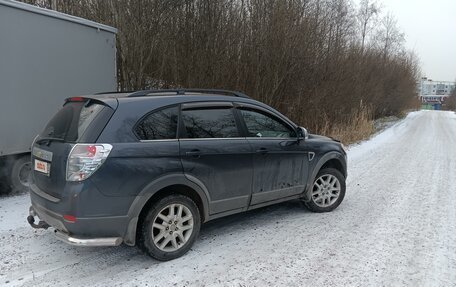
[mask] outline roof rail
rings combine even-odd
[[[215,94],[219,94],[244,98],[251,98],[246,95],[240,92],[234,91],[215,89],[199,89],[192,88],[188,89],[164,89],[146,90],[134,92],[128,95],[127,97],[140,97],[147,96],[151,94],[168,93],[176,93],[176,95],[184,95],[187,93],[194,93]]]
[[[133,93],[136,91],[109,91],[111,92],[107,91],[109,92],[99,92],[94,94],[94,95],[98,95],[113,94],[119,94],[126,93],[124,94]]]

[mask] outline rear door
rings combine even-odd
[[[208,190],[210,197],[210,214],[218,213],[243,208],[247,208],[251,193],[252,173],[252,158],[251,147],[245,138],[241,136],[238,123],[235,116],[232,102],[206,102],[204,103],[195,103],[183,104],[181,108],[180,150],[181,158],[185,174],[191,180],[201,181]]]
[[[179,106],[175,105],[153,109],[142,115],[135,112],[127,105],[122,105],[117,109],[120,116],[116,119],[125,123],[125,113],[135,115],[134,119],[129,120],[133,125],[128,124],[123,127],[114,122],[111,127],[106,128],[114,132],[115,136],[107,134],[108,138],[107,142],[112,143],[113,149],[106,164],[91,179],[103,194],[111,196],[128,197],[135,196],[147,186],[156,180],[172,174],[182,174],[182,167],[179,155],[179,143],[177,137]],[[140,120],[135,118],[141,116]]]
[[[254,152],[253,159],[254,172],[253,177],[253,187],[251,205],[253,205],[288,197],[302,193],[304,190],[308,175],[308,164],[307,151],[304,140],[298,141],[296,129],[278,116],[262,108],[251,105],[243,104],[237,109],[241,116],[243,126],[247,133],[247,139],[251,146]]]

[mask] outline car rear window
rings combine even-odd
[[[168,108],[158,111],[152,113],[145,117],[135,128],[135,132],[141,140],[171,139],[175,139],[177,134],[178,112],[178,107],[176,106],[174,107]]]
[[[96,116],[106,107],[93,101],[86,101],[84,102],[69,102],[65,104],[49,122],[40,136],[45,137],[59,138],[69,142],[76,142],[81,138],[88,127],[96,117]]]

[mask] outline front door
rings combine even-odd
[[[289,124],[275,115],[265,110],[252,107],[244,106],[238,108],[240,112],[244,127],[247,133],[247,139],[254,151],[253,158],[254,173],[253,180],[251,205],[253,205],[288,197],[302,193],[304,190],[308,175],[308,157],[304,140],[298,141],[296,130]]]

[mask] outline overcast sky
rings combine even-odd
[[[377,0],[382,3],[384,15],[389,11],[397,18],[401,30],[405,33],[406,47],[414,51],[419,56],[421,63],[422,73],[429,78],[436,81],[456,81],[456,0]]]

